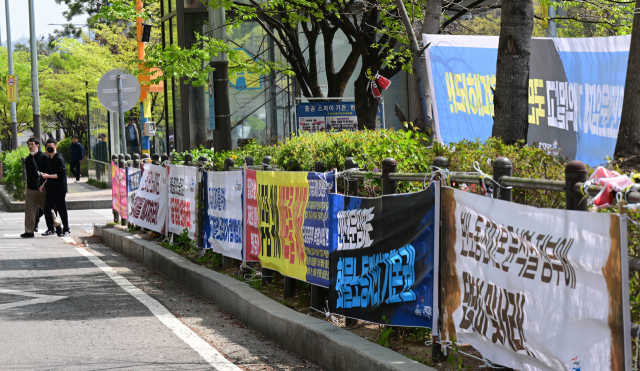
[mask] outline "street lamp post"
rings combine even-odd
[[[40,110],[39,97],[38,65],[37,56],[37,46],[35,26],[34,0],[29,0],[29,13],[30,35],[31,69],[32,96],[33,118],[33,132],[34,136],[38,141],[42,141],[41,134]]]
[[[13,49],[11,41],[10,20],[9,0],[5,0],[6,14],[7,36],[8,59],[8,63],[9,75],[13,75],[13,60],[12,55]],[[18,149],[17,126],[16,103],[11,101],[10,105],[11,127],[11,133],[12,137],[11,142],[12,149]]]

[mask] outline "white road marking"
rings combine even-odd
[[[19,234],[4,234],[4,237],[18,237],[21,235]]]
[[[75,249],[89,260],[106,274],[124,290],[145,305],[162,323],[168,327],[181,339],[204,358],[205,360],[217,370],[224,371],[240,371],[241,369],[229,361],[219,352],[190,329],[169,312],[164,306],[138,288],[133,285],[125,278],[120,275],[112,268],[96,256],[86,250],[79,248]]]
[[[62,237],[63,240],[68,243],[75,244],[76,244],[75,240],[73,238],[69,237]]]
[[[0,293],[30,297],[36,298],[35,299],[25,300],[17,302],[10,303],[0,304],[0,310],[8,309],[22,306],[52,302],[67,298],[64,296],[44,295],[14,290],[6,289],[0,289]]]

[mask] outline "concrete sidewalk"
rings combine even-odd
[[[88,184],[86,177],[82,177],[79,183],[75,183],[75,178],[68,178],[67,209],[70,210],[95,209],[109,209],[113,206],[111,201],[112,193],[111,189],[100,189]],[[4,186],[0,185],[0,196],[7,207],[7,211],[12,212],[24,212],[24,202],[15,200],[6,190]]]

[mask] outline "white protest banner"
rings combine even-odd
[[[167,196],[168,192],[167,173],[167,169],[161,166],[157,165],[146,164],[140,182],[140,188],[138,188],[129,217],[129,221],[135,225],[161,233],[165,233],[167,210]]]
[[[519,370],[553,371],[558,370],[630,370],[631,351],[626,228],[626,219],[614,214],[537,208],[493,199],[442,187],[442,255],[446,256],[441,265],[442,339],[453,339],[470,344],[492,362]]]
[[[179,234],[183,232],[185,228],[188,229],[189,237],[195,239],[196,220],[195,201],[196,193],[196,179],[197,171],[195,167],[179,165],[169,165],[169,232]]]
[[[243,172],[237,171],[227,172],[205,172],[205,200],[207,200],[207,207],[204,226],[204,248],[238,260],[243,260],[243,183]]]
[[[139,187],[142,173],[140,168],[126,167],[127,185],[127,197],[128,215],[131,215],[132,210],[137,192]]]

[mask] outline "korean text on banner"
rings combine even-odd
[[[136,194],[129,218],[130,222],[138,226],[149,229],[156,232],[165,233],[167,213],[168,211],[168,173],[167,169],[159,165],[145,164],[140,182],[140,186]]]
[[[328,287],[328,221],[325,214],[328,210],[328,194],[319,188],[334,189],[336,183],[332,172],[324,174],[292,172],[260,172],[246,170],[246,219],[245,235],[246,247],[245,260],[250,261],[259,261],[263,267],[275,270],[289,277],[323,286]]]
[[[112,161],[111,171],[112,185],[112,209],[119,213],[119,217],[126,219],[128,214],[127,203],[126,174],[126,170],[118,168],[115,162]]]
[[[131,215],[131,210],[134,203],[136,194],[138,189],[140,185],[141,175],[141,169],[130,167],[126,167],[127,177],[127,191],[126,193],[127,197],[128,215]]]
[[[169,232],[179,234],[183,233],[185,228],[188,230],[189,238],[194,239],[196,226],[196,214],[195,210],[196,184],[197,169],[195,167],[179,165],[170,165],[169,168]]]
[[[442,338],[468,342],[485,357],[503,366],[521,370],[610,370],[617,371],[630,370],[630,318],[629,307],[626,220],[615,214],[596,213],[538,208],[491,199],[448,188],[442,188],[442,220],[443,252],[447,257],[441,268],[442,312]]]
[[[349,197],[341,195],[330,195],[330,222],[331,264],[330,311],[334,313],[375,323],[399,326],[431,327],[437,335],[438,313],[437,309],[438,247],[438,207],[439,187],[434,183],[423,191],[409,194],[390,195],[376,198]]]
[[[236,171],[228,172],[208,172],[204,173],[205,191],[205,199],[207,203],[207,208],[205,213],[203,245],[205,249],[211,249],[215,252],[234,259],[243,260],[243,208],[243,172]]]
[[[582,161],[592,166],[596,166],[604,162],[605,157],[613,155],[618,133],[631,36],[621,36],[590,38],[532,38],[531,43],[531,52],[528,97],[529,110],[527,143],[531,145],[535,143],[555,156],[559,153],[569,158]],[[484,140],[491,136],[494,112],[493,96],[496,80],[496,61],[498,50],[498,36],[472,36],[422,35],[426,43],[431,43],[426,54],[430,86],[434,101],[434,117],[438,139],[446,143],[478,138]]]

